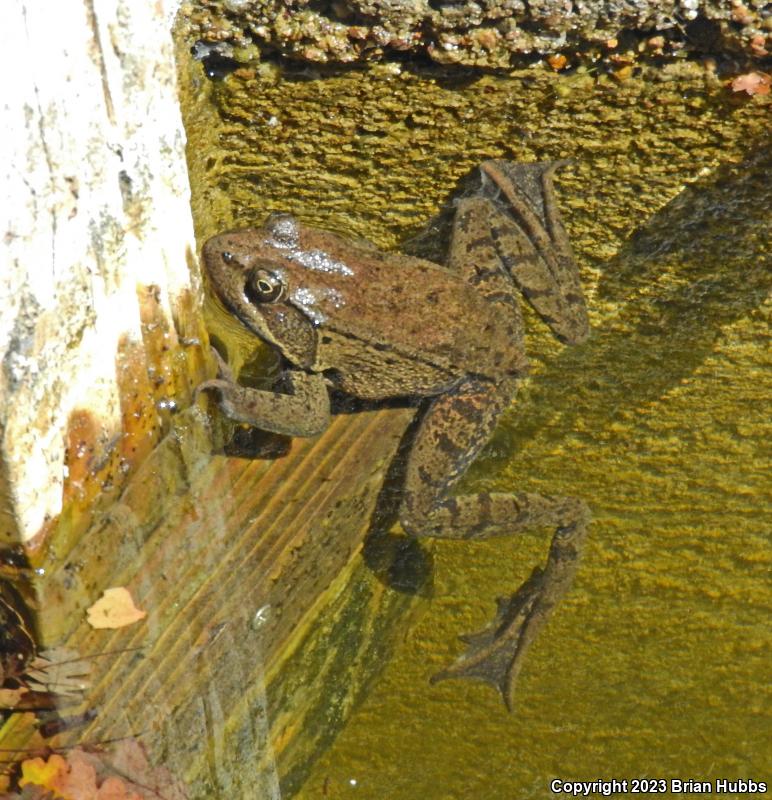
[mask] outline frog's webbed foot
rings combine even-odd
[[[481,631],[460,637],[467,645],[467,650],[455,663],[432,678],[432,682],[450,678],[475,678],[488,682],[498,689],[509,711],[513,709],[515,686],[528,648],[550,616],[553,609],[572,584],[590,517],[588,508],[580,501],[569,498],[547,498],[536,495],[521,495],[517,498],[521,513],[520,524],[515,523],[514,528],[541,522],[555,522],[559,525],[553,537],[547,562],[544,568],[537,567],[523,585],[510,597],[498,599],[496,615],[489,625]],[[503,505],[507,496],[500,495],[494,499]]]
[[[432,684],[448,678],[472,678],[482,680],[489,683],[498,689],[508,709],[512,710],[515,683],[523,663],[525,651],[540,624],[537,620],[547,612],[541,610],[540,598],[543,590],[542,583],[543,574],[541,568],[536,568],[529,579],[511,597],[498,598],[496,615],[489,625],[481,631],[458,637],[468,646],[466,652],[453,664],[430,678]]]
[[[407,534],[458,540],[469,540],[516,534],[538,527],[551,527],[554,531],[546,563],[543,568],[536,571],[510,599],[499,602],[498,612],[491,625],[484,630],[466,637],[468,651],[455,665],[436,676],[435,680],[453,677],[474,677],[491,683],[499,689],[508,707],[513,705],[514,685],[526,651],[556,604],[568,590],[577,571],[581,547],[589,526],[590,513],[586,504],[577,498],[524,493],[485,492],[449,496],[449,489],[488,437],[500,410],[514,393],[513,387],[469,379],[450,392],[435,398],[425,413],[416,433],[407,466],[399,520]]]

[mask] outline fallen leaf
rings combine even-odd
[[[22,794],[0,795],[11,800],[27,798],[53,800],[187,800],[187,795],[183,785],[164,767],[152,767],[149,763],[142,745],[132,739],[121,740],[112,752],[74,748],[65,755],[53,754],[46,760],[40,757],[24,760],[21,765],[22,776],[18,783]]]
[[[53,793],[55,797],[70,800],[67,796],[62,793],[62,781],[66,778],[69,768],[65,759],[61,755],[54,753],[46,760],[40,757],[24,760],[21,765],[22,777],[18,781],[20,788],[30,784],[42,787]]]
[[[758,72],[749,72],[734,79],[731,84],[731,88],[735,92],[745,91],[749,95],[766,95],[770,93],[770,86],[772,79],[769,74]]]
[[[61,781],[61,789],[63,796],[75,800],[97,800],[98,794],[96,771],[92,765],[84,761],[72,760],[68,755],[69,772]]]
[[[23,696],[28,690],[26,687],[20,687],[16,689],[0,689],[0,709],[13,709],[20,701]]]
[[[66,758],[58,754],[53,754],[45,761],[39,757],[23,761],[21,765],[22,777],[19,781],[19,787],[38,787],[51,793],[54,798],[65,800],[99,800],[96,769],[88,760],[71,756],[81,751],[73,750]]]
[[[144,800],[141,796],[129,789],[124,781],[114,776],[107,778],[99,788],[97,800]]]
[[[109,761],[110,767],[117,773],[125,778],[140,794],[143,800],[187,800],[187,793],[183,784],[164,766],[152,767],[149,762],[143,745],[135,739],[127,738],[116,743]]]
[[[148,613],[137,608],[128,590],[124,587],[116,587],[105,590],[102,597],[87,610],[87,620],[92,627],[100,629],[111,629],[120,628],[134,623],[144,618]]]

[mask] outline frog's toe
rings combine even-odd
[[[211,355],[215,362],[217,369],[217,377],[224,380],[235,383],[236,379],[228,364],[216,347],[210,344],[210,349]]]
[[[459,637],[467,644],[467,650],[456,662],[430,678],[431,684],[450,678],[471,678],[485,681],[498,689],[508,709],[513,710],[515,683],[521,669],[525,652],[539,625],[537,621],[544,616],[540,609],[543,596],[543,572],[538,567],[512,597],[497,599],[497,612],[491,623],[483,630]]]

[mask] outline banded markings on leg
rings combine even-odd
[[[490,230],[499,257],[523,295],[560,340],[576,344],[585,339],[589,332],[587,312],[580,282],[579,271],[557,208],[552,179],[555,171],[563,162],[520,165],[499,161],[487,161],[480,166],[481,172],[492,184],[482,190],[493,210],[490,214]]]
[[[568,497],[553,497],[530,493],[481,493],[453,496],[449,493],[488,438],[501,412],[514,392],[514,381],[504,381],[502,385],[469,378],[453,391],[435,398],[420,424],[407,466],[404,496],[400,511],[400,522],[410,535],[455,539],[479,539],[517,533],[543,525],[556,528],[545,567],[537,568],[526,583],[508,599],[499,601],[499,610],[492,624],[482,632],[466,637],[469,649],[453,666],[435,676],[435,680],[453,677],[475,677],[486,681],[497,687],[510,710],[513,703],[515,681],[521,669],[525,652],[557,603],[572,583],[589,520],[589,510],[581,500]]]

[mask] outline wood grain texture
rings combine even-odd
[[[338,730],[346,713],[388,653],[389,633],[411,599],[378,583],[359,556],[382,481],[412,412],[407,410],[372,412],[336,417],[327,432],[314,439],[293,441],[289,454],[273,461],[209,456],[210,432],[205,415],[192,408],[145,463],[121,497],[49,572],[39,588],[45,609],[72,605],[74,595],[85,608],[107,586],[127,586],[148,619],[119,631],[93,631],[83,621],[66,641],[84,655],[129,648],[141,649],[93,660],[93,683],[84,707],[98,709],[97,717],[90,727],[61,738],[94,742],[139,733],[153,755],[190,783],[193,797],[253,797],[258,785],[266,797],[274,796],[285,775],[297,784],[311,760]],[[49,612],[39,620],[50,635],[61,631],[73,618],[56,619]],[[22,743],[26,720],[18,716],[7,729],[7,742]],[[318,721],[334,707],[333,720]],[[83,708],[62,709],[64,716]]]

